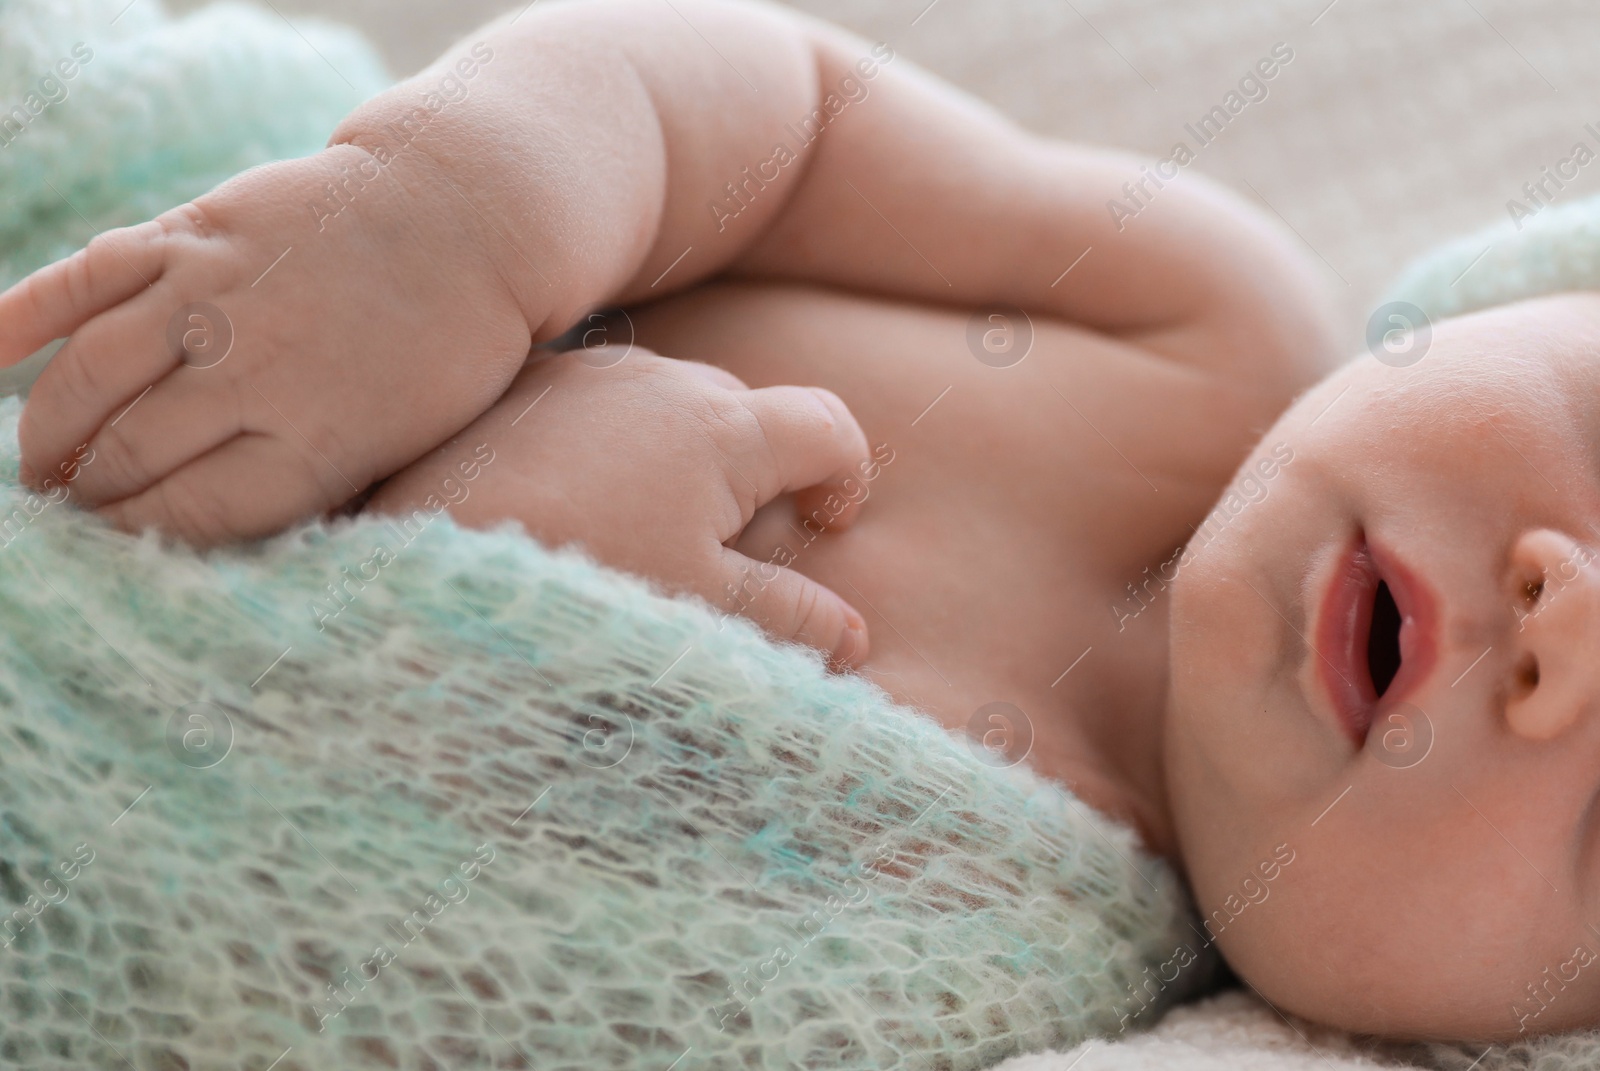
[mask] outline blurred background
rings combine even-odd
[[[1580,142],[1599,153],[1600,131],[1600,65],[1593,60],[1600,7],[1586,0],[1517,4],[1507,0],[1086,0],[799,0],[791,5],[892,45],[899,53],[987,100],[1037,132],[1165,156],[1193,123],[1281,41],[1295,57],[1269,84],[1269,97],[1246,108],[1192,166],[1261,203],[1301,237],[1342,300],[1351,352],[1360,347],[1362,328],[1382,289],[1408,259],[1444,238],[1506,218],[1509,198],[1527,201],[1522,184],[1540,180]],[[462,34],[517,4],[495,0],[271,0],[287,19],[314,13],[356,25],[380,47],[396,77],[413,73]],[[1600,190],[1599,161],[1555,194],[1558,204]],[[176,0],[175,12],[199,6],[203,0]]]

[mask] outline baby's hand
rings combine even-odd
[[[783,493],[796,493],[803,515],[837,495],[826,510],[832,530],[850,525],[860,508],[845,487],[869,453],[864,433],[842,401],[826,390],[788,385],[751,390],[731,374],[701,363],[666,359],[636,347],[617,365],[613,346],[562,353],[527,365],[501,400],[455,439],[382,484],[365,509],[394,515],[447,508],[458,523],[482,528],[513,519],[550,546],[577,542],[604,564],[651,578],[672,593],[695,593],[720,608],[746,613],[773,635],[825,650],[837,663],[859,663],[868,651],[863,617],[838,594],[786,567],[752,560],[729,547],[759,508]]]
[[[38,271],[0,295],[0,365],[13,364],[57,337],[71,336],[33,386],[19,428],[25,483],[57,471],[87,443],[93,463],[81,464],[71,486],[83,502],[129,530],[154,526],[199,545],[264,535],[346,501],[456,432],[490,406],[528,354],[531,330],[484,248],[480,220],[419,152],[382,167],[365,150],[342,144],[310,157],[255,168],[149,223],[108,232],[71,257]]]

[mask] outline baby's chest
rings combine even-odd
[[[894,695],[955,723],[991,700],[1046,691],[1071,658],[1116,623],[1124,587],[1184,542],[1250,445],[1249,433],[1211,382],[1170,362],[1067,325],[993,309],[973,314],[794,286],[720,283],[629,312],[637,342],[665,356],[706,361],[729,370],[754,387],[795,383],[831,388],[852,408],[875,451],[860,483],[867,505],[850,531],[822,535],[784,499],[761,511],[737,546],[755,560],[787,564],[837,591],[866,614],[874,648],[865,670]]]

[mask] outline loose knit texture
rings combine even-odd
[[[0,1060],[36,1067],[262,1068],[287,1052],[278,1068],[667,1068],[798,1068],[983,1068],[1005,1057],[1139,1025],[1201,977],[1202,963],[1156,998],[1132,996],[1180,945],[1197,946],[1177,880],[1123,829],[1022,768],[1007,769],[859,677],[829,674],[814,651],[770,643],[752,626],[503,529],[485,534],[421,514],[406,528],[376,517],[307,527],[252,548],[203,554],[116,532],[69,505],[26,495],[15,486],[15,399],[0,403],[0,624],[0,896],[8,901],[0,954]]]

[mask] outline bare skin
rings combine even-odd
[[[1136,825],[1154,850],[1170,854],[1177,846],[1163,819],[1159,733],[1165,676],[1167,621],[1165,600],[1123,623],[1111,609],[1129,602],[1125,586],[1182,545],[1280,404],[1275,397],[1063,323],[1038,319],[1033,349],[1021,363],[1003,369],[978,362],[966,345],[967,313],[788,286],[724,285],[673,298],[634,313],[640,339],[662,352],[690,354],[728,369],[750,383],[813,382],[833,390],[850,406],[872,443],[887,442],[896,452],[852,530],[805,546],[793,531],[797,510],[781,501],[759,515],[738,546],[764,562],[781,540],[798,550],[797,569],[850,598],[866,616],[874,643],[864,671],[894,696],[933,714],[952,730],[996,731],[1010,761],[1033,739],[1029,764]],[[1026,722],[1009,726],[973,715],[996,700],[1016,705]],[[1136,796],[1117,788],[1130,782],[1144,787]],[[1166,444],[1194,444],[1180,453]]]

